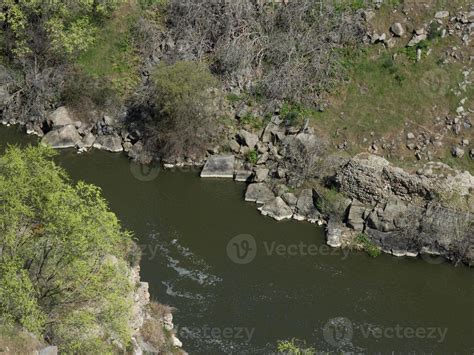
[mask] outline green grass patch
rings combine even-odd
[[[78,58],[78,63],[87,74],[108,79],[119,93],[123,95],[127,93],[137,85],[139,78],[138,72],[139,58],[136,52],[131,31],[132,27],[138,16],[140,11],[139,7],[130,2],[122,5],[104,25],[98,32],[96,40],[92,46]]]
[[[361,233],[357,235],[355,239],[355,243],[362,247],[366,253],[370,256],[374,258],[380,255],[381,253],[380,249],[375,245],[373,243],[366,234],[362,233]]]
[[[254,150],[250,150],[246,155],[246,160],[252,164],[256,164],[258,159],[258,155],[257,151],[253,149]]]
[[[370,132],[379,137],[397,133],[402,130],[406,122],[413,121],[421,125],[430,125],[433,118],[432,108],[436,106],[455,110],[458,100],[450,90],[456,86],[460,78],[460,67],[456,65],[440,65],[433,56],[428,57],[419,63],[414,63],[400,54],[393,59],[391,52],[378,53],[376,48],[372,48],[357,57],[350,65],[350,81],[333,96],[333,103],[328,110],[315,116],[314,127],[319,131],[325,133],[329,137],[336,135],[348,140],[353,145],[366,148],[368,144],[362,141],[364,137],[370,139]]]

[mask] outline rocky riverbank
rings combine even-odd
[[[211,156],[205,165],[201,177],[228,177],[233,175],[235,180],[249,182],[244,200],[257,203],[260,212],[279,221],[292,218],[326,225],[328,244],[334,247],[355,247],[357,235],[364,234],[380,250],[398,256],[436,255],[446,258],[456,263],[461,261],[469,265],[473,263],[472,237],[474,233],[474,226],[472,222],[474,178],[468,171],[457,171],[442,163],[430,162],[413,174],[392,165],[382,157],[367,153],[360,154],[350,159],[321,156],[314,165],[326,171],[320,171],[320,179],[307,183],[296,189],[288,187],[288,144],[296,139],[302,146],[302,151],[308,152],[319,138],[310,133],[288,131],[274,119],[263,131],[260,136],[241,130],[232,143],[236,157],[232,155]],[[258,146],[258,163],[252,164],[244,160],[247,151]]]

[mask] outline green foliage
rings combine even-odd
[[[380,255],[381,253],[380,249],[370,241],[369,237],[365,234],[361,233],[356,236],[355,241],[358,245],[359,245],[366,251],[368,255],[374,258]]]
[[[278,342],[277,349],[278,353],[281,353],[291,355],[314,355],[316,354],[315,349],[311,347],[306,349],[306,345],[302,344],[300,344],[301,342],[297,340],[293,339],[292,340],[280,341]]]
[[[0,27],[13,42],[8,45],[14,55],[21,57],[31,54],[36,55],[43,55],[48,51],[58,54],[73,54],[78,53],[86,49],[93,43],[95,34],[97,30],[97,23],[102,19],[110,14],[123,0],[103,0],[99,1],[89,0],[66,1],[58,0],[2,0],[2,12],[0,16]]]
[[[9,321],[18,323],[31,332],[46,334],[65,352],[111,348],[104,340],[112,336],[126,346],[130,340],[128,325],[131,306],[130,293],[132,289],[129,280],[129,264],[125,261],[131,242],[131,235],[123,231],[115,215],[109,211],[106,201],[101,197],[100,188],[81,182],[71,185],[64,171],[50,160],[54,153],[47,147],[29,147],[23,150],[15,147],[9,147],[2,159],[0,170],[0,244],[2,251],[0,258],[0,317]]]
[[[280,115],[287,125],[295,126],[303,124],[305,119],[308,118],[315,117],[316,113],[313,109],[307,108],[300,104],[295,104],[285,101],[282,106],[280,111]]]
[[[252,113],[247,113],[240,119],[240,123],[244,126],[247,126],[253,129],[260,129],[264,128],[267,123],[269,122],[270,118],[271,117],[266,116],[262,118],[263,117],[253,115]]]
[[[160,63],[152,74],[152,78],[155,88],[154,98],[156,110],[155,132],[163,156],[202,156],[217,134],[218,128],[218,117],[220,110],[219,103],[220,97],[217,89],[218,83],[204,64],[190,61],[180,61],[173,64]]]
[[[342,218],[344,217],[346,206],[347,208],[346,198],[334,188],[329,189],[323,188],[319,188],[318,193],[319,197],[316,203],[318,210],[327,215],[332,216],[336,216]]]
[[[246,155],[246,160],[252,164],[256,164],[258,159],[258,155],[256,150],[254,149],[253,149],[249,151],[248,152]]]
[[[112,18],[104,23],[101,29],[97,31],[94,43],[89,46],[87,50],[82,52],[78,59],[78,63],[85,73],[100,80],[106,80],[113,89],[123,95],[130,93],[136,86],[139,81],[139,69],[140,59],[138,56],[132,33],[132,29],[138,19],[139,13],[139,9],[135,6],[125,3],[115,11]]]

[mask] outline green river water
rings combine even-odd
[[[216,179],[202,180],[196,170],[166,171],[162,170],[144,171],[129,163],[125,156],[95,150],[81,155],[72,150],[61,151],[57,159],[74,180],[83,180],[100,186],[113,211],[118,215],[124,226],[135,233],[144,252],[141,265],[143,281],[149,282],[152,297],[176,308],[174,315],[178,335],[189,354],[270,354],[279,340],[293,338],[303,339],[317,351],[396,354],[403,353],[470,354],[474,352],[474,282],[472,270],[465,266],[455,267],[448,263],[435,263],[413,258],[398,258],[386,255],[373,259],[363,253],[329,249],[326,245],[323,230],[312,224],[293,221],[278,222],[260,215],[254,204],[243,202],[245,184]],[[0,150],[7,144],[24,144],[38,141],[14,128],[0,128]]]

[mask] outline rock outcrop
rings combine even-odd
[[[399,256],[425,254],[432,254],[444,257],[455,262],[461,261],[469,265],[473,264],[474,258],[472,247],[474,241],[473,202],[474,177],[467,172],[460,172],[440,163],[429,163],[416,174],[411,174],[390,164],[383,158],[361,153],[339,169],[337,179],[341,192],[353,198],[346,220],[347,225],[356,233],[365,233],[375,245],[384,251]],[[451,206],[453,200],[459,202],[455,206]],[[337,244],[331,236],[331,243]]]

